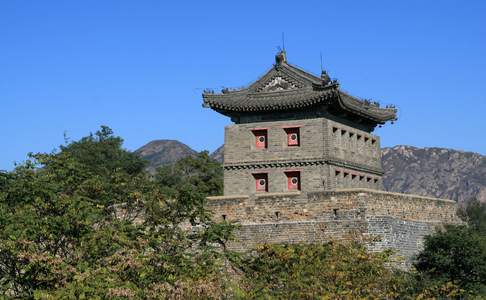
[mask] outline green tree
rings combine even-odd
[[[223,191],[223,169],[220,163],[212,159],[206,150],[197,155],[184,158],[172,165],[164,166],[158,169],[156,176],[157,182],[162,186],[172,189],[173,193],[185,188],[188,188],[198,193],[211,196],[222,195]]]
[[[182,183],[175,194],[151,178],[144,170],[144,161],[122,148],[122,139],[115,136],[108,127],[102,127],[99,131],[77,141],[68,143],[53,153],[31,154],[29,160],[11,172],[0,174],[0,297],[41,298],[150,298],[171,297],[175,295],[210,295],[221,291],[225,276],[219,276],[224,255],[216,246],[224,242],[231,232],[231,225],[212,223],[203,207],[204,196],[203,191],[193,189]],[[195,227],[188,227],[188,215]]]
[[[460,209],[458,213],[462,220],[468,224],[472,230],[481,234],[486,235],[486,203],[479,202],[477,199],[473,199]]]
[[[441,294],[445,287],[449,287],[451,291],[456,290],[457,297],[464,295],[479,295],[486,296],[486,205],[477,201],[472,201],[458,213],[467,224],[461,225],[449,225],[429,236],[425,237],[424,250],[418,255],[415,266],[421,277],[421,281],[426,283],[423,288],[429,291],[429,294]]]

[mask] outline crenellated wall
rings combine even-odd
[[[231,243],[230,247],[237,250],[245,250],[263,243],[305,243],[325,241],[332,239],[343,239],[378,238],[369,246],[371,250],[397,249],[399,254],[409,259],[421,249],[424,236],[433,232],[434,228],[443,224],[459,222],[456,213],[456,205],[454,201],[359,188],[309,193],[294,192],[290,193],[270,193],[248,196],[241,195],[214,197],[208,198],[207,206],[216,220],[233,221],[241,225],[236,234],[237,239]]]

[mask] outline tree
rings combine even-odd
[[[486,205],[476,201],[472,201],[458,213],[468,225],[449,225],[429,236],[425,237],[424,249],[418,256],[415,265],[423,282],[427,282],[425,289],[439,291],[440,287],[451,286],[456,286],[458,290],[467,295],[486,295]]]
[[[158,169],[156,176],[157,182],[161,185],[172,189],[174,192],[184,187],[189,188],[200,194],[214,196],[223,194],[223,169],[220,163],[212,159],[206,150],[197,155],[184,158],[172,165],[164,166]]]
[[[245,257],[240,263],[241,267],[244,272],[244,297],[252,299],[391,299],[404,299],[408,293],[407,286],[413,278],[403,272],[387,266],[390,261],[391,252],[375,253],[369,253],[363,245],[356,242],[331,242],[322,244],[300,245],[265,245]]]
[[[469,201],[465,206],[460,209],[458,213],[462,220],[468,224],[472,230],[481,234],[486,235],[486,203],[481,202],[476,199],[472,199],[474,200]]]
[[[28,160],[13,171],[0,175],[0,295],[7,297],[32,298],[144,298],[165,296],[170,297],[175,294],[203,296],[221,290],[224,276],[218,276],[224,255],[214,243],[224,243],[231,230],[229,225],[212,223],[203,208],[204,195],[202,190],[196,190],[182,182],[175,195],[150,177],[144,170],[144,162],[134,154],[122,148],[122,139],[115,136],[108,127],[102,127],[99,131],[77,141],[68,143],[55,152],[31,154]],[[184,228],[188,215],[198,230]]]
[[[209,216],[205,212],[204,205],[206,196],[222,195],[223,191],[223,172],[221,164],[209,157],[208,152],[204,151],[193,157],[184,158],[172,165],[165,166],[158,169],[155,177],[155,181],[163,190],[165,194],[178,201],[171,203],[171,209],[174,213],[182,210],[176,206],[180,205],[192,207],[191,214],[182,216],[194,225],[197,218],[202,218],[206,222],[210,220]]]

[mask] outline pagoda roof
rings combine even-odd
[[[330,79],[324,70],[320,78],[294,65],[287,63],[284,52],[277,53],[275,65],[263,76],[247,87],[240,89],[223,89],[221,93],[206,90],[203,94],[203,106],[211,108],[225,115],[244,112],[264,112],[300,109],[320,104],[327,104],[343,111],[380,124],[396,120],[397,110],[393,107],[382,108],[375,102],[354,97],[340,90],[338,82]]]

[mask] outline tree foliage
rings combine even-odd
[[[157,181],[160,185],[170,189],[172,193],[177,194],[178,191],[189,189],[206,196],[212,196],[221,195],[223,192],[223,169],[221,164],[211,158],[206,150],[195,156],[184,158],[172,165],[164,166],[158,169],[156,176]]]
[[[461,225],[448,225],[434,234],[425,238],[424,250],[418,256],[415,266],[420,273],[423,282],[427,282],[429,290],[439,291],[441,287],[449,286],[451,290],[456,290],[457,296],[464,295],[486,295],[486,205],[477,201],[472,201],[458,213],[466,223]]]
[[[213,224],[202,207],[203,192],[181,185],[175,198],[144,172],[144,161],[122,148],[122,139],[113,135],[109,128],[103,126],[99,131],[77,141],[61,146],[59,152],[31,154],[29,160],[11,172],[0,175],[0,292],[6,297],[43,298],[51,296],[62,298],[140,298],[161,297],[180,292],[180,286],[191,287],[185,292],[205,293],[193,283],[213,277],[219,272],[222,253],[214,246],[216,242],[224,243],[230,231],[225,224]],[[187,230],[187,216],[199,230]],[[211,286],[210,291],[218,288]]]
[[[304,245],[267,245],[259,248],[251,255],[242,260],[246,284],[246,292],[245,297],[253,299],[397,299],[405,297],[409,278],[406,273],[387,266],[390,261],[391,252],[369,253],[363,245],[353,242],[346,243],[340,242],[329,242],[331,243]]]
[[[473,199],[460,209],[458,213],[462,220],[467,223],[472,230],[482,235],[486,235],[486,203],[481,202],[476,199]]]

